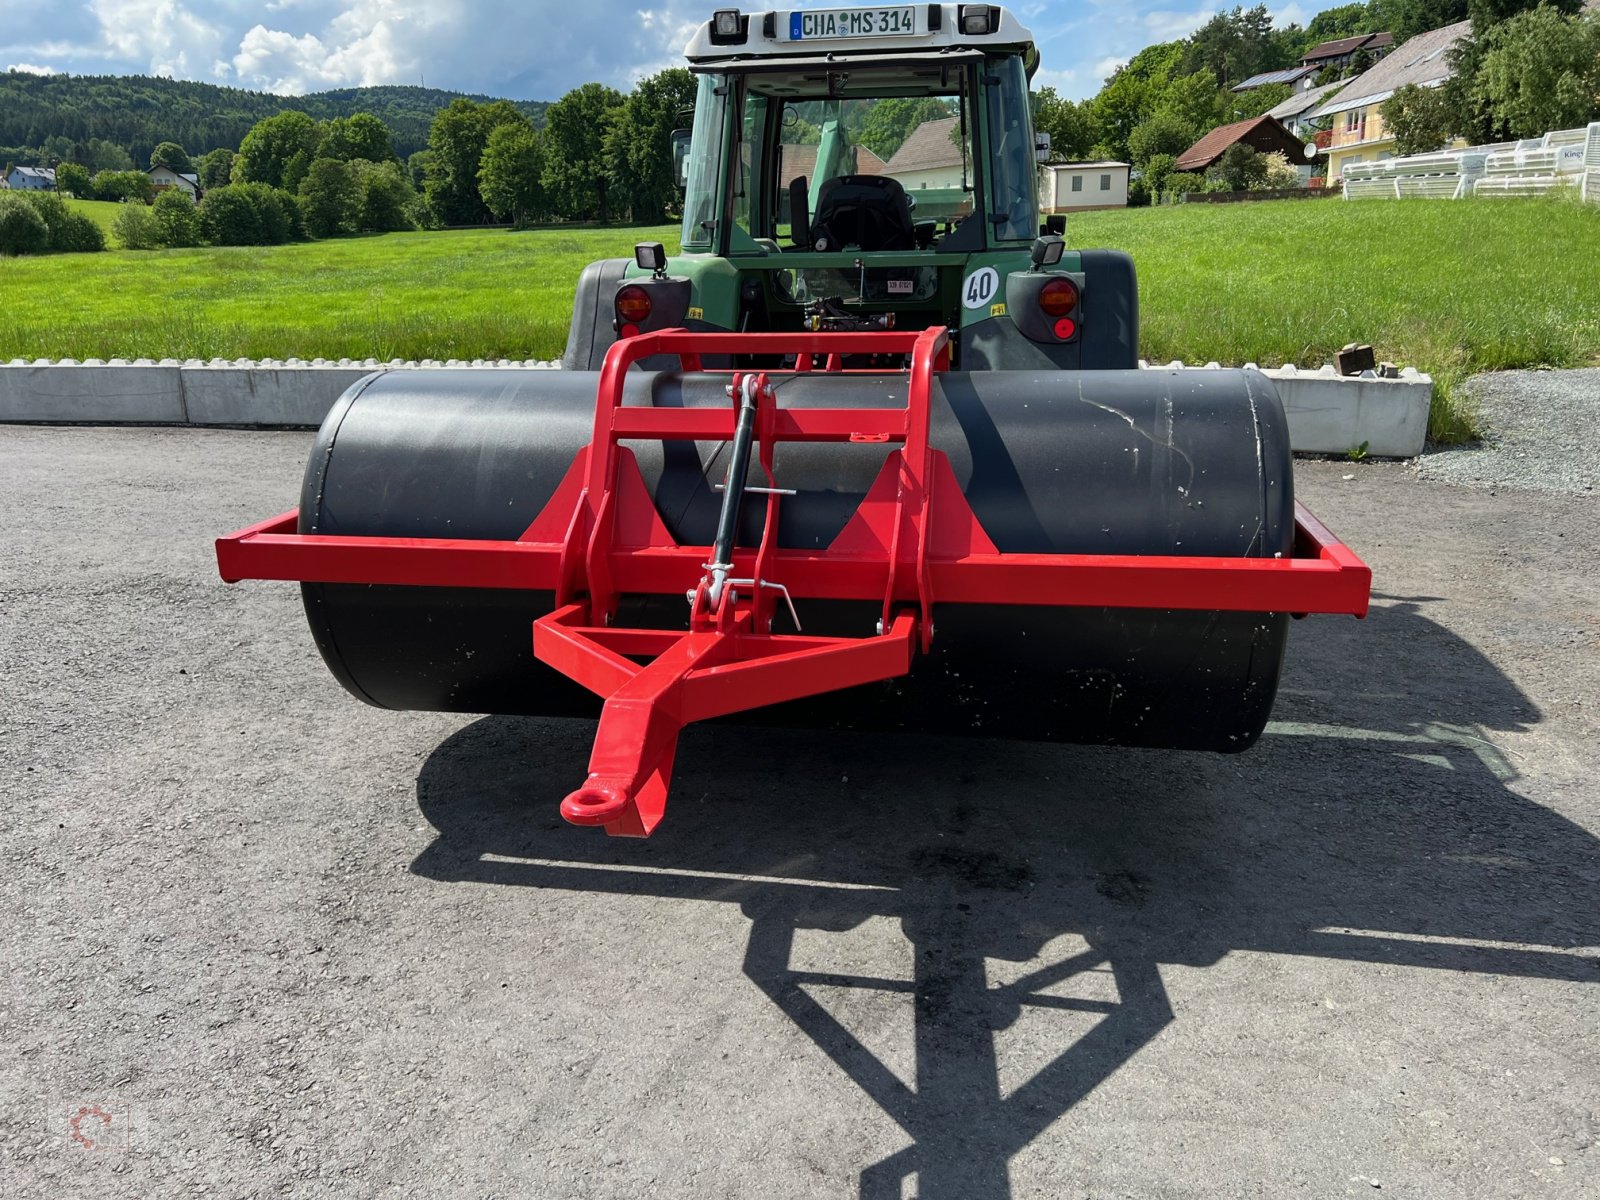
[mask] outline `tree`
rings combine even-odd
[[[1381,14],[1377,28],[1363,29],[1356,32],[1392,31],[1397,45],[1420,33],[1442,28],[1466,19],[1468,15],[1468,0],[1377,0],[1376,6]]]
[[[295,236],[300,217],[295,197],[261,182],[227,185],[208,192],[201,203],[199,213],[204,240],[220,245],[261,245],[280,244]]]
[[[361,112],[348,117],[335,118],[326,124],[320,145],[316,152],[318,157],[351,161],[359,159],[378,162],[396,159],[388,126],[377,117],[369,113]]]
[[[172,188],[160,193],[149,211],[155,226],[160,245],[173,248],[193,247],[200,243],[200,222],[195,203],[180,189]]]
[[[357,229],[362,207],[363,192],[355,172],[348,163],[332,158],[318,158],[312,162],[299,187],[301,210],[307,231],[315,237],[332,237],[354,233]]]
[[[1561,14],[1575,14],[1583,8],[1585,0],[1467,0],[1466,9],[1472,21],[1472,32],[1475,39],[1482,39],[1488,36],[1491,30],[1517,16],[1540,7],[1547,7]]]
[[[1493,27],[1481,38],[1482,58],[1468,91],[1472,99],[1491,116],[1495,128],[1509,138],[1538,137],[1548,131],[1582,126],[1600,117],[1600,12],[1571,18],[1548,6],[1540,6]]]
[[[71,195],[84,199],[91,198],[94,194],[90,173],[87,168],[75,162],[63,162],[56,168],[56,189],[58,193]]]
[[[1207,72],[1201,71],[1174,79],[1158,97],[1155,107],[1156,112],[1172,114],[1193,128],[1202,131],[1208,130],[1220,124],[1224,115],[1223,92],[1216,86]]]
[[[1208,190],[1244,191],[1258,188],[1264,184],[1268,174],[1268,165],[1264,157],[1254,148],[1242,143],[1236,143],[1228,148],[1214,165],[1206,171],[1205,176]]]
[[[1149,157],[1143,165],[1141,178],[1150,197],[1156,199],[1163,195],[1175,169],[1176,159],[1172,154],[1158,153]]]
[[[361,197],[357,225],[362,230],[381,232],[407,230],[415,227],[410,214],[416,202],[416,194],[399,163],[393,159],[380,162],[358,159],[349,163],[360,189]]]
[[[1035,129],[1050,134],[1052,158],[1065,161],[1086,159],[1100,137],[1099,126],[1089,102],[1076,102],[1062,98],[1051,87],[1042,87],[1032,97]]]
[[[50,228],[36,207],[30,204],[23,192],[0,192],[0,254],[43,254],[50,246]]]
[[[154,186],[146,172],[134,170],[122,171],[102,171],[93,178],[95,199],[113,201],[137,201],[148,204],[154,197]]]
[[[1201,173],[1173,173],[1167,177],[1164,195],[1164,202],[1170,204],[1179,202],[1187,193],[1203,191],[1207,180]]]
[[[217,148],[203,155],[196,162],[196,169],[202,190],[223,186],[229,183],[236,155],[234,151],[226,148]]]
[[[161,244],[160,233],[151,209],[141,205],[124,205],[119,210],[112,224],[112,233],[121,247],[128,250],[148,250],[158,248]]]
[[[1453,114],[1443,89],[1407,85],[1397,90],[1380,108],[1384,128],[1396,138],[1396,153],[1402,156],[1427,153],[1442,149],[1450,139]]]
[[[194,169],[190,158],[180,145],[171,141],[163,141],[155,147],[150,156],[150,165],[151,169],[164,166],[178,174],[192,173]]]
[[[1218,13],[1190,37],[1182,62],[1182,75],[1204,70],[1210,74],[1213,88],[1229,86],[1258,73],[1288,66],[1292,62],[1287,49],[1275,39],[1271,14],[1263,3],[1248,10],[1236,6],[1231,12]]]
[[[1104,87],[1091,102],[1099,139],[1096,145],[1110,157],[1121,159],[1128,156],[1127,139],[1133,128],[1155,112],[1184,53],[1186,42],[1176,41],[1147,47],[1109,77]]]
[[[478,177],[482,155],[493,130],[503,125],[531,125],[527,118],[505,100],[482,106],[468,99],[458,99],[436,114],[430,129],[424,190],[429,207],[437,220],[446,225],[484,224],[491,216],[478,192]],[[601,163],[594,164],[597,175],[601,173]],[[596,138],[604,135],[597,129]]]
[[[1263,156],[1264,174],[1258,186],[1266,190],[1280,190],[1300,187],[1300,170],[1281,152],[1273,152]]]
[[[1306,26],[1304,38],[1306,50],[1325,42],[1342,39],[1360,34],[1386,31],[1389,27],[1381,25],[1382,17],[1374,11],[1379,5],[1366,3],[1350,3],[1327,9],[1317,13]]]
[[[406,170],[413,187],[420,190],[424,187],[427,176],[427,166],[431,158],[430,152],[424,149],[415,152],[408,157],[405,164]]]
[[[1177,157],[1193,144],[1199,134],[1194,127],[1175,114],[1163,112],[1156,114],[1133,129],[1128,138],[1129,161],[1136,167],[1142,168],[1154,156],[1159,155]]]
[[[81,149],[75,148],[73,156],[95,174],[105,171],[130,171],[135,169],[135,162],[125,150],[106,139],[90,138]]]
[[[605,167],[605,139],[615,112],[623,106],[623,97],[613,89],[598,83],[586,83],[566,94],[547,110],[544,137],[545,159],[543,182],[551,204],[558,214],[569,219],[610,220],[613,215],[610,182]]]
[[[669,208],[677,203],[677,184],[673,174],[671,132],[681,124],[680,114],[694,104],[696,85],[693,75],[684,68],[670,68],[641,80],[619,109],[613,112],[605,146],[606,166],[614,211],[628,211],[636,222],[657,223],[664,219]],[[939,115],[947,115],[937,100],[908,103],[940,109]],[[873,108],[874,115],[884,104],[899,103],[886,100]],[[857,140],[870,146],[864,135]]]
[[[304,112],[286,110],[274,116],[261,120],[245,135],[236,158],[231,179],[235,183],[260,182],[273,187],[298,186],[299,180],[294,173],[296,169],[302,178],[315,153],[322,134],[316,121]]]
[[[544,214],[546,205],[542,179],[544,163],[540,134],[530,126],[503,125],[492,131],[480,163],[479,188],[482,199],[497,219],[522,227],[531,220]]]

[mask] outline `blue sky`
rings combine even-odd
[[[625,89],[641,76],[677,62],[692,26],[716,7],[716,0],[654,2],[647,0],[170,0],[0,0],[0,67],[82,74],[156,74],[294,94],[343,86],[426,83],[431,86],[524,99],[555,99],[579,83],[595,79]],[[1126,3],[1109,0],[1024,0],[1010,6],[1035,33],[1044,60],[1040,80],[1072,98],[1092,95],[1114,67],[1148,44],[1185,36],[1222,7]],[[1278,19],[1305,22],[1323,5],[1272,5]],[[810,5],[744,3],[743,8],[842,7],[836,2]]]

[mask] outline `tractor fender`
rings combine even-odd
[[[1080,251],[1081,269],[1085,279],[1082,301],[1082,334],[1079,347],[1079,366],[1085,370],[1107,370],[1136,369],[1139,364],[1139,317],[1138,290],[1135,269],[1131,256],[1122,251],[1095,249]]]
[[[613,305],[631,259],[619,258],[593,262],[584,268],[577,285],[567,345],[561,361],[564,369],[598,371],[602,367],[606,352],[617,339],[613,324]]]

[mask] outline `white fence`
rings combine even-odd
[[[1422,198],[1459,199],[1475,196],[1541,196],[1563,188],[1572,188],[1586,201],[1600,204],[1600,121],[1583,128],[1551,132],[1541,138],[1349,165],[1342,169],[1343,192],[1345,200]]]

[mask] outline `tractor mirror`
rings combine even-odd
[[[1051,135],[1047,132],[1035,132],[1035,152],[1036,160],[1041,163],[1046,163],[1050,161],[1051,153]]]
[[[689,159],[692,133],[689,129],[681,128],[673,130],[670,136],[671,140],[674,168],[673,176],[677,186],[681,188],[687,188]]]
[[[1064,240],[1059,236],[1052,234],[1040,237],[1033,242],[1031,250],[1031,261],[1034,269],[1057,265],[1061,260],[1065,247]]]
[[[1066,230],[1066,214],[1047,214],[1042,232],[1055,235],[1059,237],[1064,237]]]

